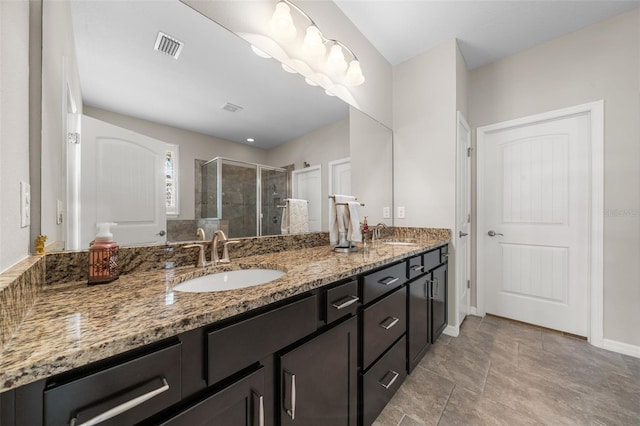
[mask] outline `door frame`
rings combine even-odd
[[[459,233],[463,230],[458,228],[458,214],[464,203],[463,197],[466,197],[471,211],[471,197],[472,185],[471,164],[472,160],[470,151],[466,152],[462,152],[458,133],[460,126],[464,127],[468,132],[468,147],[471,148],[472,129],[461,112],[457,110],[456,143],[456,155],[458,168],[456,182],[456,221],[455,228],[452,240],[457,242],[459,238]],[[455,286],[456,290],[454,299],[455,299],[454,311],[456,322],[459,320],[460,304],[459,306],[460,296],[458,293],[461,284],[466,286],[468,284],[459,282],[465,279],[466,274],[462,273],[465,268],[469,273],[467,279],[471,279],[471,254],[475,236],[471,221],[469,221],[469,239],[468,243],[469,251],[466,264],[460,261],[462,257],[454,254],[455,268]],[[460,169],[459,159],[462,154],[466,157],[465,166],[469,165],[467,178],[468,182],[468,193],[464,194],[463,170]],[[471,289],[468,287],[469,308],[468,315],[474,312],[470,305],[471,300],[470,295]],[[457,244],[454,244],[454,251],[457,252]],[[457,323],[456,327],[459,329],[462,323]]]
[[[484,293],[486,287],[484,272],[485,254],[480,242],[480,233],[486,230],[484,211],[477,208],[481,203],[484,186],[484,177],[485,169],[483,160],[485,153],[485,141],[488,134],[516,127],[578,115],[588,114],[589,120],[591,142],[590,153],[590,224],[589,243],[590,267],[588,273],[588,341],[594,346],[603,347],[603,286],[603,261],[604,184],[604,102],[601,100],[593,102],[560,109],[480,127],[477,130],[476,195],[477,225],[474,234],[477,249],[476,262],[476,279],[477,313],[481,316],[485,316]]]

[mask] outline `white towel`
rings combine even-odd
[[[362,235],[360,229],[359,213],[360,203],[356,201],[348,201],[348,212],[349,216],[348,221],[348,227],[347,240],[354,242],[360,242],[362,239]]]
[[[288,205],[286,202],[284,207],[282,207],[281,228],[281,234],[284,235],[289,234],[289,214],[288,209],[289,211]]]
[[[347,205],[336,205],[339,204],[345,204],[356,200],[354,196],[334,194],[330,199],[329,220],[330,244],[335,245],[339,244],[339,238],[340,232],[344,232],[346,234],[348,232],[349,212]]]
[[[288,211],[288,233],[292,234],[305,233],[309,231],[308,201],[301,199],[288,199],[287,207],[284,209]]]

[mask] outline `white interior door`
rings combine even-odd
[[[96,231],[96,222],[115,222],[119,226],[112,228],[114,239],[120,245],[162,243],[166,241],[165,174],[164,164],[167,147],[166,143],[136,133],[84,115],[82,119],[83,140],[82,144],[81,187],[81,247],[86,248],[93,239]]]
[[[329,175],[329,194],[336,194],[351,195],[351,165],[350,158],[339,159],[328,163]]]
[[[457,233],[455,252],[456,278],[458,304],[457,308],[458,316],[458,326],[460,326],[470,309],[471,250],[471,132],[470,127],[461,113],[458,111],[458,120],[457,137],[458,141],[457,154],[458,159],[456,223]]]
[[[321,231],[321,216],[322,212],[321,201],[322,188],[321,181],[321,167],[318,165],[298,170],[292,171],[292,190],[293,198],[308,200],[309,228],[309,232],[317,232]]]
[[[590,145],[589,118],[587,114],[575,114],[558,118],[521,125],[488,133],[484,137],[482,152],[481,185],[478,196],[478,208],[485,217],[479,225],[479,262],[483,271],[484,293],[486,312],[583,336],[588,334],[589,242],[590,216]]]

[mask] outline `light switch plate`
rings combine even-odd
[[[21,228],[30,227],[30,184],[22,181],[20,181],[20,216]]]
[[[390,207],[383,207],[383,219],[389,219],[390,217]]]
[[[403,206],[399,206],[397,210],[397,217],[400,219],[404,219],[405,217],[405,207]]]

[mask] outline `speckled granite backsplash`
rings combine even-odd
[[[412,239],[427,238],[433,238],[450,239],[451,233],[450,229],[438,228],[423,228],[401,227],[393,227],[393,238],[400,240]]]
[[[29,309],[33,306],[40,290],[44,284],[45,278],[45,261],[44,256],[31,256],[0,275],[0,352],[5,344],[16,330]]]
[[[183,246],[195,243],[193,241],[153,246],[127,247],[121,247],[118,254],[120,274],[125,275],[134,272],[150,271],[172,267],[191,266],[196,264],[198,253],[198,248],[187,248]],[[310,248],[329,244],[329,236],[327,232],[318,232],[306,234],[268,236],[236,239],[241,243],[228,246],[231,259],[241,257],[266,254],[286,250]],[[83,251],[50,253],[46,257],[46,284],[54,284],[75,281],[87,280],[88,251]],[[195,242],[207,244],[207,259],[210,259],[210,241],[201,242]]]

